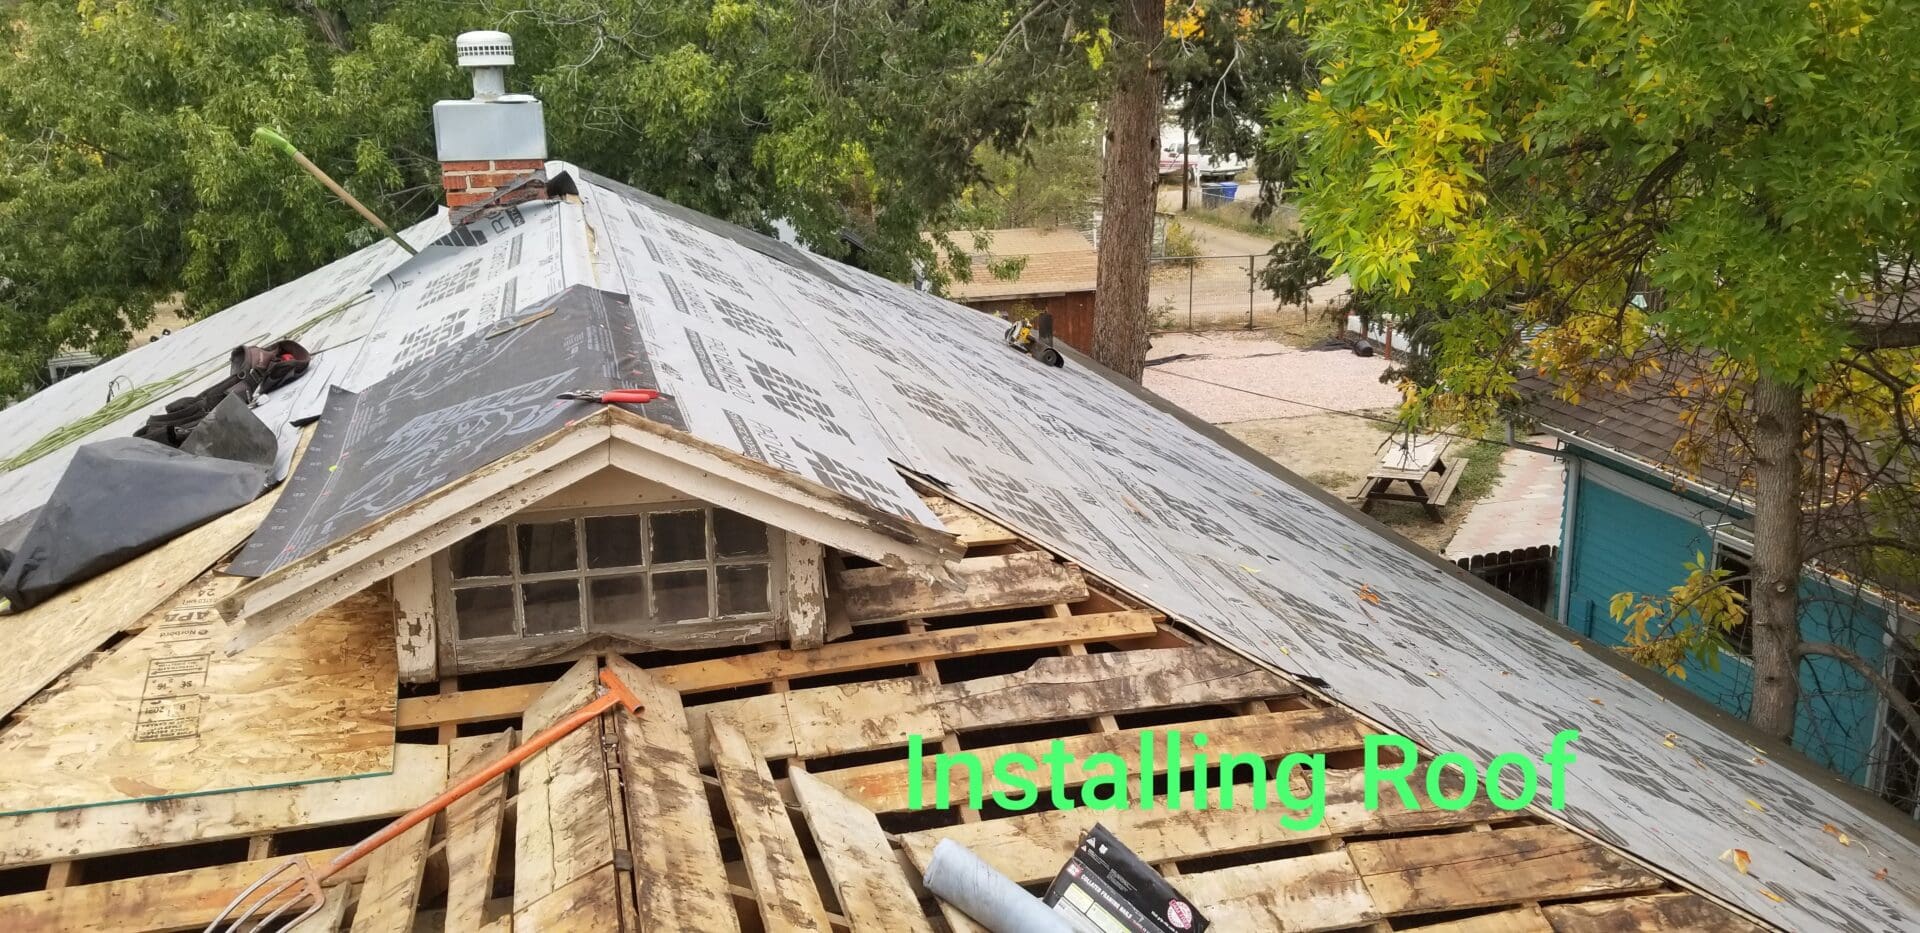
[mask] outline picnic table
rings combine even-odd
[[[1383,500],[1421,503],[1429,518],[1436,522],[1444,521],[1438,508],[1446,505],[1459,481],[1461,469],[1446,462],[1444,455],[1451,442],[1451,438],[1430,435],[1410,437],[1396,436],[1389,439],[1387,449],[1377,464],[1348,497],[1359,500],[1361,512],[1369,511],[1374,502]],[[1403,483],[1409,491],[1399,493],[1391,488],[1395,482]]]

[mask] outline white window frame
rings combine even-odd
[[[768,536],[765,556],[728,558],[720,556],[714,536],[713,515],[723,508],[698,500],[675,500],[623,506],[579,508],[515,514],[489,527],[506,527],[508,574],[455,579],[452,570],[452,555],[457,545],[441,550],[433,559],[436,595],[448,622],[443,633],[448,647],[456,656],[462,646],[506,647],[515,645],[544,646],[608,636],[640,636],[651,630],[777,620],[784,612],[787,581],[784,532],[760,522]],[[649,616],[654,604],[652,575],[687,570],[705,570],[707,581],[708,614],[703,617],[663,622],[650,618],[626,622],[595,624],[590,581],[601,578],[645,577]],[[563,631],[532,634],[525,633],[525,584],[569,580],[579,585],[580,628]],[[652,513],[698,511],[704,516],[705,559],[654,564],[644,559],[651,556]],[[642,564],[605,568],[589,568],[585,520],[602,517],[634,517],[641,529]],[[571,570],[531,572],[521,570],[517,526],[549,524],[569,521],[573,525],[577,566]],[[465,636],[455,603],[457,591],[506,586],[512,594],[514,631],[510,634]],[[727,566],[765,566],[768,580],[767,611],[719,615],[719,570]]]

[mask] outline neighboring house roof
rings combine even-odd
[[[1660,368],[1642,374],[1623,388],[1599,378],[1580,386],[1573,401],[1563,397],[1563,383],[1536,372],[1522,377],[1518,387],[1525,399],[1526,411],[1553,432],[1573,444],[1604,453],[1612,453],[1629,462],[1672,477],[1696,480],[1727,493],[1738,493],[1745,465],[1733,450],[1720,446],[1718,456],[1694,456],[1681,463],[1681,451],[1709,439],[1690,428],[1684,414],[1690,406],[1688,391],[1697,399],[1701,390],[1682,386],[1708,376],[1696,356],[1658,353]]]
[[[602,178],[581,174],[578,198],[529,204],[449,233],[439,218],[403,233],[426,248],[410,258],[384,242],[60,384],[0,417],[0,521],[39,502],[78,441],[129,433],[150,410],[217,377],[233,345],[292,335],[318,351],[312,372],[255,409],[283,438],[283,463],[292,458],[300,422],[321,417],[319,431],[348,428],[321,418],[335,389],[361,393],[462,335],[497,333],[574,285],[627,297],[633,330],[623,338],[583,331],[581,341],[634,339],[684,423],[662,429],[864,503],[869,509],[931,530],[946,527],[908,482],[913,476],[1075,564],[1122,596],[1182,622],[1362,720],[1479,762],[1518,752],[1537,760],[1558,730],[1581,730],[1561,812],[1543,813],[1786,929],[1920,927],[1920,845],[1791,752],[1758,754],[1732,727],[1589,643],[1571,638],[1210,429],[1077,357],[1064,369],[1044,368],[1001,342],[1001,326],[986,316],[719,222]],[[372,452],[401,441],[414,448],[358,512],[376,524],[340,523],[312,540],[324,549],[377,532],[381,505],[425,502],[463,479],[441,470],[441,446],[501,435],[514,417],[543,417],[554,393],[601,372],[584,361],[408,414],[406,429],[319,449]],[[9,624],[36,655],[5,674],[9,684],[57,676],[79,658],[41,645],[85,639],[30,613]],[[1375,889],[1392,874],[1404,909],[1430,881],[1400,853],[1382,852],[1348,888]],[[767,729],[776,733],[803,719],[830,725],[847,710],[814,696],[807,711],[780,707]],[[262,527],[302,525],[296,479]],[[1444,874],[1476,861],[1471,832],[1445,836],[1464,848],[1427,867]],[[915,701],[944,732],[945,693]],[[299,556],[249,586],[272,587],[299,571]],[[102,409],[107,384],[122,375],[136,387]],[[1750,873],[1720,857],[1729,848],[1751,853]],[[1087,707],[1060,700],[1054,718],[1086,715]],[[115,589],[136,606],[154,586]],[[886,687],[872,701],[884,709],[906,688]],[[875,741],[865,725],[848,730],[861,750]],[[1828,826],[1845,830],[1853,845],[1839,846]],[[854,751],[825,741],[818,755]],[[1212,703],[1191,697],[1156,706]]]
[[[958,301],[1004,300],[1055,294],[1092,291],[1096,288],[1097,251],[1085,235],[1071,227],[1048,228],[1021,228],[956,232],[949,235],[962,250],[969,251],[971,280],[950,282],[948,296]],[[996,278],[989,269],[989,264],[1014,259],[1026,260],[1018,275],[1007,279]],[[990,238],[985,250],[973,250],[974,236]]]

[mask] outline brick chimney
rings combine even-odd
[[[461,34],[456,41],[460,66],[471,71],[474,95],[470,100],[442,100],[433,107],[438,158],[441,162],[443,187],[455,224],[465,223],[493,209],[545,196],[545,161],[547,157],[542,103],[530,95],[506,93],[506,68],[514,63],[511,38],[504,32],[482,31]]]

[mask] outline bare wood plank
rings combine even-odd
[[[704,784],[695,762],[695,748],[677,692],[619,657],[610,657],[607,663],[644,704],[640,714],[616,718],[620,767],[625,781],[628,824],[635,829],[632,840],[637,914],[643,918],[674,918],[674,924],[688,929],[730,930],[739,928]]]
[[[1197,646],[1039,659],[1023,672],[935,685],[917,677],[837,685],[728,701],[689,709],[689,724],[699,749],[705,749],[707,715],[717,713],[733,719],[763,757],[813,757],[902,746],[914,735],[927,736],[973,728],[1075,719],[1095,714],[1222,703],[1298,693],[1298,686],[1224,649]]]
[[[0,897],[0,930],[86,930],[95,933],[126,933],[199,929],[210,923],[239,892],[287,860],[283,857],[256,860]],[[303,854],[313,864],[323,864],[345,850],[341,848]],[[365,869],[356,865],[343,878],[358,878]]]
[[[1600,844],[1557,826],[1522,826],[1455,835],[1374,840],[1349,843],[1348,850],[1384,915],[1465,909],[1552,898],[1658,889],[1665,881]]]
[[[1303,829],[1287,828],[1279,817],[1301,817],[1270,795],[1267,810],[1255,809],[1250,784],[1236,784],[1231,807],[1220,807],[1217,792],[1208,795],[1210,810],[1166,810],[1165,787],[1156,787],[1154,809],[1135,808],[1096,810],[1084,805],[1076,792],[1064,796],[1077,805],[1071,810],[1038,810],[1007,818],[904,834],[899,840],[918,864],[924,864],[941,838],[951,838],[967,846],[1016,883],[1046,881],[1059,871],[1060,853],[1070,851],[1095,822],[1103,823],[1148,862],[1231,854],[1352,834],[1466,826],[1503,815],[1485,801],[1461,811],[1446,811],[1427,805],[1415,810],[1404,807],[1393,794],[1386,797],[1377,811],[1365,808],[1361,771],[1341,771],[1328,774],[1324,817],[1318,825]],[[1293,788],[1294,799],[1309,798],[1304,776],[1296,773]]]
[[[353,933],[405,933],[412,930],[431,836],[432,822],[424,821],[368,855],[366,881],[361,885],[359,903],[351,928]],[[338,898],[345,896],[343,891],[335,891],[332,896]]]
[[[804,771],[795,771],[789,778],[802,809],[841,908],[853,931],[913,931],[917,933],[932,933],[932,926],[921,909],[913,889],[875,815]]]
[[[826,586],[823,548],[819,542],[788,532],[785,536],[786,569],[787,577],[785,607],[788,619],[789,638],[793,648],[804,649],[817,647],[823,643],[826,633]]]
[[[511,917],[511,927],[499,921],[488,929],[507,929],[545,933],[601,933],[620,929],[617,880],[615,867],[610,863],[572,881],[531,904],[516,910]],[[464,929],[448,924],[447,931]],[[670,921],[665,928],[676,928]]]
[[[806,651],[776,650],[662,667],[648,673],[683,693],[731,688],[781,679],[850,672],[969,654],[1043,648],[1084,641],[1129,641],[1153,636],[1155,616],[1137,612],[1114,612],[990,624],[832,644]],[[400,730],[508,718],[519,715],[547,686],[536,684],[455,692],[400,700],[398,718]]]
[[[520,764],[516,819],[514,906],[516,913],[613,861],[613,842],[609,822],[612,811],[604,776],[604,762],[597,720],[561,738]],[[524,725],[530,734],[548,727],[592,700],[597,691],[598,664],[592,658],[578,662],[526,710]]]
[[[828,919],[784,803],[764,758],[755,755],[746,738],[726,720],[717,718],[710,723],[711,753],[763,924],[768,931],[829,931]]]
[[[1627,930],[1684,929],[1708,929],[1733,933],[1756,933],[1762,928],[1697,894],[1684,892],[1551,905],[1541,908],[1555,933],[1616,933]]]
[[[1175,885],[1217,929],[1225,930],[1270,930],[1292,933],[1340,929],[1372,922],[1381,918],[1365,886],[1344,850],[1329,851],[1181,876]]]
[[[0,671],[0,717],[5,717],[120,631],[142,625],[142,620],[161,608],[216,562],[244,542],[271,510],[278,495],[277,491],[179,537],[157,549],[90,580],[39,605],[6,618],[10,649],[9,661]]]
[[[422,559],[395,573],[391,579],[395,608],[394,623],[396,652],[401,682],[424,683],[438,679],[438,617],[435,610],[432,559]]]
[[[956,536],[963,547],[983,547],[1010,544],[1020,541],[1019,537],[1007,529],[967,507],[942,496],[929,495],[921,497],[927,506],[941,521],[948,531]]]
[[[1425,933],[1556,933],[1555,928],[1537,906],[1524,906],[1517,909],[1500,911],[1418,928]],[[1622,933],[1629,930],[1668,929],[1664,927],[1627,926],[1623,927],[1606,927],[1608,933]]]
[[[447,750],[434,746],[404,744],[394,747],[395,771],[389,775],[151,801],[141,801],[75,810],[0,816],[0,868],[98,856],[186,843],[239,838],[296,827],[307,828],[397,815],[438,795],[446,780]]]
[[[343,927],[343,919],[349,903],[349,885],[343,884],[330,891],[320,909],[306,919],[288,928],[287,933],[333,933]]]
[[[937,584],[900,570],[884,567],[858,568],[841,572],[831,586],[840,599],[847,619],[856,625],[960,613],[1077,602],[1088,597],[1084,576],[1077,567],[1056,562],[1045,552],[1025,552],[1016,554],[965,558],[950,566],[957,589]]]
[[[1058,740],[1073,762],[1060,772],[1063,785],[1078,785],[1087,778],[1080,764],[1091,755],[1104,753],[1124,755],[1138,771],[1157,774],[1165,772],[1164,734],[1176,728],[1186,736],[1207,735],[1209,752],[1217,758],[1232,754],[1259,754],[1277,759],[1290,752],[1332,752],[1363,747],[1363,725],[1343,708],[1314,708],[1190,722],[1155,727],[1066,737]],[[878,813],[908,810],[912,776],[903,762],[894,761],[818,773],[820,779]],[[971,749],[985,763],[1017,752],[1038,759],[1052,748],[1052,740]],[[948,772],[948,798],[955,801],[967,801],[970,775],[960,768]],[[932,801],[937,770],[931,751],[922,763],[921,780],[925,801]],[[982,795],[1008,790],[1007,784],[991,773],[981,775]],[[1150,765],[1140,751],[1143,735],[1157,744]],[[1051,771],[1036,776],[1036,783],[1043,789],[1050,786]]]
[[[448,883],[446,903],[447,930],[474,930],[483,925],[485,906],[492,899],[505,806],[506,778],[502,775],[449,806],[444,816]],[[505,755],[516,744],[513,730],[489,735],[456,738],[452,743],[450,768],[457,780],[476,772]]]

